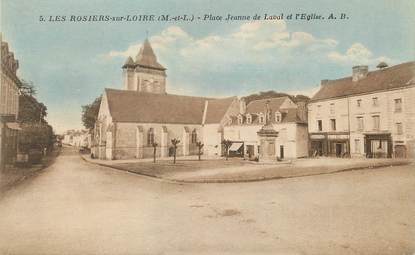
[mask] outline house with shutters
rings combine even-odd
[[[380,63],[375,71],[369,71],[368,66],[356,66],[352,68],[352,75],[347,77],[333,80],[322,80],[320,89],[312,98],[308,106],[309,134],[311,149],[310,154],[342,157],[346,156],[359,157],[408,157],[415,154],[415,99],[415,62],[408,62],[388,67],[387,63]]]

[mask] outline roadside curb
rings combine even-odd
[[[172,179],[169,179],[156,176],[143,173],[139,173],[128,170],[115,166],[99,163],[91,161],[87,159],[82,155],[80,154],[81,159],[87,163],[104,167],[110,168],[128,173],[134,174],[135,175],[139,175],[143,177],[154,181],[165,182],[173,184],[177,184],[182,185],[185,183],[183,182]]]
[[[123,171],[148,178],[153,180],[162,181],[175,184],[199,184],[206,183],[204,184],[213,183],[232,183],[255,182],[282,179],[298,178],[312,176],[321,175],[325,175],[358,170],[369,169],[373,169],[385,167],[391,167],[395,166],[408,165],[414,163],[410,161],[403,161],[391,163],[392,162],[384,163],[380,163],[372,165],[360,166],[353,166],[326,172],[315,173],[295,175],[291,176],[271,176],[267,177],[263,176],[241,179],[202,179],[196,180],[174,179],[170,179],[144,173],[139,173],[119,167],[91,161],[87,159],[82,155],[80,155],[82,159],[88,163]]]

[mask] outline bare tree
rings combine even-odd
[[[232,142],[233,141],[229,140],[226,139],[222,141],[223,146],[224,144],[225,150],[225,154],[226,160],[228,160],[229,152],[229,148],[231,147],[232,143]]]
[[[158,145],[156,142],[154,142],[152,143],[153,149],[153,163],[156,163],[156,149]]]
[[[173,144],[173,146],[174,151],[173,149],[174,162],[173,161],[174,165],[176,162],[176,158],[177,146],[180,142],[181,141],[175,138],[171,140],[172,146]]]
[[[199,141],[195,143],[197,144],[196,145],[198,148],[198,159],[200,162],[201,158],[201,151],[204,145],[204,144]]]

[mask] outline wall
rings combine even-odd
[[[273,124],[273,128],[279,133],[275,143],[277,155],[279,156],[281,144],[284,148],[284,158],[293,158],[304,157],[308,155],[308,134],[307,129],[305,125],[300,125],[296,123],[281,123],[277,124]],[[262,125],[230,125],[224,127],[224,139],[235,141],[243,141],[245,146],[244,150],[246,151],[246,145],[254,145],[254,152],[256,157],[258,154],[258,148],[259,142],[257,133],[262,127]]]
[[[171,139],[176,138],[180,140],[178,146],[177,155],[182,156],[187,150],[189,155],[197,155],[198,149],[195,144],[191,144],[191,133],[195,128],[198,135],[198,140],[202,139],[201,135],[202,135],[201,125],[166,124],[152,123],[116,123],[115,134],[115,139],[113,147],[113,155],[114,159],[120,159],[137,158],[137,155],[140,155],[144,158],[149,158],[153,157],[153,147],[147,144],[147,135],[150,128],[153,128],[155,141],[158,145],[156,151],[156,156],[160,158],[161,150],[166,150],[167,154],[170,147],[172,147],[171,143]],[[161,141],[164,125],[167,129],[167,138],[164,143]],[[138,142],[138,135],[140,131],[138,126],[141,126],[143,132],[142,133],[143,143]],[[185,139],[184,138],[185,133],[184,129],[185,125],[189,130],[188,137],[188,142],[184,144]],[[136,153],[141,150],[140,154]]]
[[[313,102],[308,105],[308,113],[309,121],[308,125],[310,133],[314,132],[318,132],[317,125],[317,119],[323,120],[323,128],[322,132],[331,132],[329,119],[334,118],[342,120],[336,121],[337,131],[348,131],[350,125],[350,148],[351,156],[358,157],[364,156],[364,140],[365,134],[387,133],[391,133],[394,145],[400,144],[401,145],[412,144],[415,139],[415,99],[415,87],[413,86],[394,90],[351,96],[347,98],[336,99],[316,102]],[[395,99],[402,98],[402,112],[395,112]],[[379,129],[374,129],[373,116],[380,116]],[[403,123],[403,134],[397,134],[396,123]],[[364,125],[363,130],[358,130],[358,117],[362,117]],[[335,114],[330,114],[330,104],[335,103]],[[377,105],[373,105],[373,98],[377,98]],[[361,102],[359,107],[357,103],[358,99]],[[347,109],[350,113],[350,118],[348,118]],[[318,109],[320,104],[320,112]]]
[[[222,152],[221,148],[221,144],[223,137],[223,132],[221,128],[220,124],[207,124],[203,126],[203,141],[204,145],[203,150],[203,154],[209,156],[221,156]]]
[[[330,125],[330,119],[336,119],[336,131],[344,132],[349,130],[348,123],[348,98],[342,98],[340,99],[336,99],[309,103],[308,108],[308,128],[309,132],[319,132],[317,122],[318,120],[322,120],[322,132],[329,132],[333,131]],[[334,112],[331,112],[331,104],[334,104]]]
[[[144,73],[146,72],[138,71],[136,69],[134,76],[134,83],[133,90],[136,90],[144,92],[161,93],[165,93],[166,91],[166,78],[160,74]],[[149,82],[152,80],[154,82]]]

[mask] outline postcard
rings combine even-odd
[[[415,173],[414,169],[415,137],[415,2],[408,0],[327,1],[167,0],[90,0],[0,0],[1,10],[0,159],[0,254],[316,254],[415,254]]]

